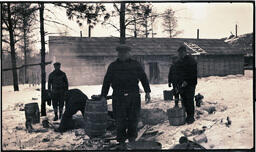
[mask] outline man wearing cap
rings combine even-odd
[[[57,118],[61,119],[63,109],[64,105],[64,99],[65,93],[68,89],[68,81],[66,75],[63,71],[60,70],[61,64],[58,62],[54,63],[54,65],[55,70],[54,71],[50,73],[48,81],[48,90],[51,92],[52,102],[53,107],[55,116],[53,120],[55,121],[59,119]],[[58,107],[59,109],[59,118],[58,115]]]
[[[187,54],[186,46],[182,45],[181,45],[178,50],[178,54],[179,58],[178,62],[176,64],[176,70],[179,72],[181,81],[182,82],[181,87],[181,93],[180,93],[182,100],[182,102],[185,108],[187,115],[186,122],[189,124],[193,123],[195,121],[194,116],[194,110],[195,112],[194,104],[194,100],[195,90],[197,83],[197,63],[191,56]]]
[[[112,101],[114,117],[116,121],[117,125],[117,140],[121,145],[125,145],[125,141],[128,137],[129,142],[135,141],[137,134],[137,130],[138,118],[140,113],[141,105],[141,100],[139,90],[138,82],[141,81],[143,87],[146,94],[145,97],[146,101],[150,102],[150,92],[151,92],[148,80],[146,75],[140,63],[130,58],[130,54],[131,48],[126,45],[122,44],[116,48],[117,53],[118,51],[118,56],[117,60],[111,63],[108,68],[103,83],[101,94],[103,98],[107,96],[110,86],[113,88]]]
[[[179,105],[178,104],[179,98],[179,89],[181,85],[182,81],[181,83],[179,71],[177,71],[176,66],[176,65],[178,61],[178,56],[173,56],[172,59],[172,64],[169,70],[168,79],[168,86],[171,87],[172,85],[173,89],[173,93],[175,98],[175,106]]]

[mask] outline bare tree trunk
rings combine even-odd
[[[27,63],[27,45],[26,41],[27,41],[26,33],[26,29],[24,27],[24,38],[23,36],[24,42],[24,66],[25,64],[24,69],[24,82],[25,84],[28,83],[27,74],[27,65],[26,67]],[[24,20],[23,23],[24,24],[25,24]]]
[[[152,35],[152,39],[154,36],[153,25],[154,21],[153,20],[153,16],[151,14],[151,23]]]
[[[45,69],[45,39],[44,22],[44,3],[40,3],[40,26],[41,42],[41,116],[46,116],[46,106],[44,97],[45,91],[46,76]]]
[[[137,38],[137,29],[136,24],[137,26],[135,15],[134,18],[134,37]]]
[[[12,66],[13,70],[12,69],[13,77],[13,83],[14,91],[19,91],[18,81],[17,70],[15,69],[16,67],[16,55],[15,50],[14,35],[14,31],[12,25],[13,24],[11,20],[11,16],[10,3],[7,4],[8,8],[8,19],[9,27],[8,31],[9,29],[10,41],[11,57]]]
[[[91,38],[91,25],[89,25],[88,28],[88,37]]]
[[[169,18],[169,30],[170,38],[172,38],[172,34],[171,23],[171,18]]]
[[[146,33],[146,38],[148,38],[148,27],[147,18],[146,16],[145,22],[146,26],[145,27],[145,33],[146,31],[145,35]]]
[[[125,28],[126,30],[125,23],[125,2],[121,2],[120,17],[120,44],[125,44]]]

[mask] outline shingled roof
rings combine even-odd
[[[176,54],[176,50],[178,49],[181,44],[186,44],[188,48],[190,53],[200,54],[217,55],[221,55],[228,54],[226,55],[237,54],[242,54],[244,53],[236,48],[233,48],[220,39],[197,39],[175,38],[126,38],[126,44],[130,46],[132,49],[131,55],[169,55]],[[80,37],[75,37],[53,36],[49,36],[50,53],[57,55],[70,55],[70,53],[77,56],[116,56],[116,52],[115,49],[118,44],[119,46],[119,38],[109,37],[96,37],[92,38]]]

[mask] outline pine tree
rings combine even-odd
[[[163,32],[167,32],[168,33],[170,38],[176,37],[178,35],[182,33],[182,31],[178,31],[176,30],[177,28],[177,20],[175,16],[175,11],[174,11],[170,8],[171,9],[167,9],[164,13],[163,18],[163,22],[162,24],[164,28]]]

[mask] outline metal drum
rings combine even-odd
[[[93,137],[103,136],[105,134],[107,126],[107,120],[108,112],[107,101],[105,100],[97,100],[89,99],[91,100],[87,100],[84,114],[85,124],[85,130],[88,136],[92,138]]]
[[[31,122],[32,124],[39,123],[40,123],[40,115],[38,103],[34,102],[35,103],[31,103],[25,104],[25,116],[26,120]]]

